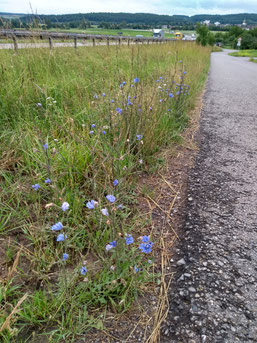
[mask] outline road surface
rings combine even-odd
[[[200,150],[189,178],[187,211],[184,226],[184,239],[179,248],[179,255],[174,263],[176,275],[169,294],[170,304],[169,314],[162,328],[162,343],[257,343],[257,337],[257,64],[251,62],[247,59],[228,56],[227,52],[212,54],[210,72],[205,95],[200,132]]]

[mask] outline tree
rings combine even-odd
[[[237,26],[232,26],[229,31],[229,35],[231,36],[235,36],[233,37],[237,38],[242,35],[242,34],[244,31],[243,29]]]
[[[52,26],[51,20],[50,19],[46,19],[45,22],[47,29],[50,29]]]
[[[198,35],[196,40],[198,44],[200,44],[203,46],[210,45],[214,45],[215,41],[215,37],[214,36],[210,31],[206,25],[202,25],[198,23],[196,29],[196,31]]]

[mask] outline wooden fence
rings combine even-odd
[[[145,37],[121,36],[101,35],[70,33],[59,32],[39,31],[17,30],[0,30],[0,38],[8,38],[13,40],[13,46],[16,51],[18,48],[18,39],[27,39],[25,38],[44,40],[48,40],[50,49],[54,48],[53,47],[53,40],[60,39],[73,40],[75,49],[78,47],[77,43],[79,40],[86,41],[92,41],[92,46],[96,46],[96,42],[105,42],[107,47],[111,42],[115,42],[120,45],[126,42],[129,46],[131,42],[132,43],[150,44],[151,43],[159,44],[174,41],[174,39],[159,38]]]

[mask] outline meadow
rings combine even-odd
[[[0,50],[0,167],[0,252],[1,277],[0,292],[0,336],[3,342],[29,342],[46,337],[47,342],[78,342],[89,329],[104,329],[104,316],[107,310],[116,314],[126,312],[141,294],[159,282],[160,272],[155,256],[160,243],[158,234],[151,225],[151,218],[140,213],[140,197],[144,195],[139,192],[140,175],[155,173],[165,162],[160,159],[160,152],[181,141],[181,133],[188,124],[190,111],[203,87],[209,68],[210,48],[199,47],[193,43],[172,42],[164,45],[81,48],[37,49],[13,51]]]
[[[236,52],[229,53],[230,56],[239,57],[257,57],[257,50],[253,50],[249,49],[250,50],[240,50]]]

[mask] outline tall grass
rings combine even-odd
[[[24,293],[29,293],[19,312],[14,317],[9,329],[3,330],[2,335],[7,342],[29,339],[33,331],[51,336],[54,341],[71,341],[93,327],[102,328],[102,322],[99,316],[108,308],[115,312],[126,311],[140,291],[142,284],[156,281],[157,276],[153,262],[153,251],[158,244],[151,229],[150,218],[139,216],[136,186],[140,172],[145,171],[152,172],[158,165],[158,152],[164,147],[177,140],[188,120],[187,114],[202,87],[208,71],[210,50],[191,43],[176,42],[168,45],[70,49],[47,50],[41,49],[22,50],[15,54],[10,51],[0,51],[0,142],[1,162],[0,228],[2,249],[6,250],[5,265],[12,266],[18,251],[22,246],[18,269],[4,281],[1,287],[2,308],[4,315],[0,321],[0,327]],[[58,222],[62,222],[63,228],[58,234],[50,229]],[[60,232],[68,237],[65,241],[56,242],[56,238]],[[63,202],[69,202],[69,209],[62,211]],[[115,202],[109,201],[106,195],[115,195]],[[154,245],[142,246],[152,239]],[[128,243],[129,234],[133,236],[133,242]],[[95,207],[90,209],[91,200],[95,201]],[[39,184],[40,188],[36,190],[31,186]],[[63,260],[63,254],[68,254],[68,259]],[[45,183],[48,178],[52,183]]]

